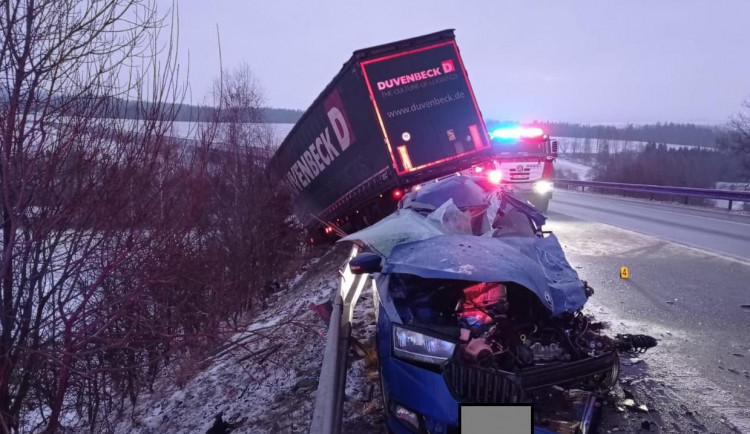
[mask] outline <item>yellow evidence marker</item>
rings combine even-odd
[[[629,277],[629,271],[628,267],[623,266],[620,270],[620,278],[623,279],[628,279]]]

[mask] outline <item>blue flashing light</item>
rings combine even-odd
[[[511,140],[517,140],[525,138],[534,138],[543,136],[544,132],[541,128],[535,127],[524,127],[515,126],[511,127],[503,127],[497,128],[490,133],[490,139]]]

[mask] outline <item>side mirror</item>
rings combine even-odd
[[[369,252],[364,252],[359,254],[349,261],[349,266],[353,274],[367,274],[380,272],[382,270],[381,261],[381,257],[377,254]]]
[[[557,158],[558,156],[558,142],[557,140],[553,140],[551,143],[551,155],[554,157],[552,158]]]

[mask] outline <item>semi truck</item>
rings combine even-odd
[[[540,127],[514,124],[505,124],[491,129],[489,133],[494,156],[486,161],[478,164],[463,173],[487,174],[488,179],[510,190],[517,196],[528,201],[542,212],[546,213],[553,193],[554,163],[558,154],[558,141],[553,139]]]
[[[430,34],[355,51],[350,58],[303,114],[271,158],[267,167],[268,179],[284,188],[293,198],[295,216],[307,228],[311,243],[328,239],[340,231],[350,232],[372,224],[393,211],[406,190],[415,185],[472,167],[494,155],[488,134],[455,39],[454,29],[450,29]]]

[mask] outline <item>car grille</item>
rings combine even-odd
[[[491,370],[464,364],[456,360],[449,360],[442,367],[443,377],[454,398],[459,402],[474,403],[518,403],[531,402],[533,392],[555,385],[560,385],[578,381],[594,380],[599,388],[606,389],[612,386],[618,377],[619,361],[616,351],[599,356],[561,364],[528,368],[523,370],[521,374],[498,370]]]
[[[519,386],[518,377],[513,373],[501,371],[493,371],[477,367],[465,365],[452,360],[444,364],[442,370],[443,376],[454,398],[459,402],[482,403],[513,403],[524,402],[525,394]]]

